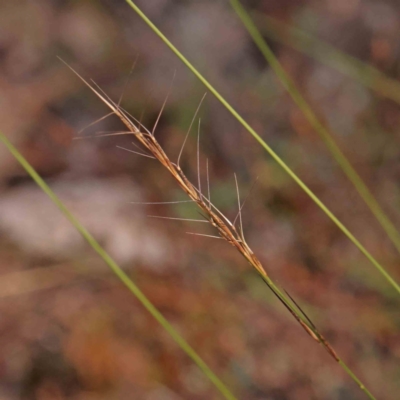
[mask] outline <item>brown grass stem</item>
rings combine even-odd
[[[153,134],[148,131],[142,132],[139,127],[130,119],[126,112],[108,97],[106,97],[98,91],[77,73],[76,71],[69,67],[114,113],[144,148],[157,159],[160,163],[170,174],[176,182],[192,201],[196,203],[202,215],[216,231],[218,235],[236,249],[258,273],[266,284],[284,306],[307,333],[316,341],[321,344],[331,357],[342,366],[346,366],[344,369],[360,387],[370,399],[375,399],[374,397],[339,357],[336,352],[322,334],[318,331],[314,325],[293,300],[282,291],[272,280],[257,257],[243,238],[242,223],[239,231],[217,207],[196,188],[186,176],[179,165],[171,161]],[[239,213],[241,207],[238,188],[238,201]]]

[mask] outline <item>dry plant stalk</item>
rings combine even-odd
[[[191,183],[182,170],[179,165],[180,153],[177,163],[172,162],[160,145],[154,135],[154,129],[152,133],[147,129],[137,120],[120,107],[120,102],[116,103],[112,100],[95,84],[99,90],[97,90],[82,77],[73,69],[68,64],[67,66],[113,111],[99,120],[111,115],[116,115],[126,127],[127,131],[121,132],[115,134],[132,134],[144,147],[152,156],[138,153],[157,160],[168,170],[181,188],[193,202],[195,202],[201,211],[201,215],[216,229],[220,237],[236,248],[239,252],[258,273],[267,285],[286,308],[308,334],[325,348],[335,361],[342,362],[331,346],[291,296],[285,291],[286,295],[281,291],[271,279],[265,270],[260,261],[251,249],[244,238],[240,211],[243,206],[239,203],[240,230],[211,202],[210,198],[203,194],[200,187],[198,188]],[[96,136],[110,136],[106,134]],[[144,133],[139,129],[144,128]],[[164,101],[163,109],[165,105]]]

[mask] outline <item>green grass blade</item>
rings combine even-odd
[[[125,0],[132,8],[147,24],[154,32],[174,53],[186,66],[226,108],[240,123],[259,143],[281,167],[304,191],[353,243],[372,264],[396,291],[400,294],[400,287],[397,283],[379,262],[378,262],[343,224],[308,187],[294,172],[272,149],[259,135],[238,113],[227,101],[179,51],[147,17],[132,0]]]
[[[71,223],[74,227],[105,262],[113,272],[156,320],[168,333],[178,345],[195,363],[215,386],[224,398],[228,400],[237,400],[237,399],[196,352],[179,334],[148,299],[145,295],[130,278],[107,253],[94,238],[71,213],[68,209],[27,161],[1,131],[0,133],[0,139],[15,158],[22,166],[36,183],[45,193]]]
[[[238,0],[231,0],[232,6],[247,29],[259,49],[297,105],[303,113],[311,125],[320,136],[335,159],[356,189],[359,194],[387,234],[387,235],[400,254],[400,234],[380,206],[366,185],[335,142],[327,129],[319,120],[288,74],[286,73],[281,64],[263,38],[249,15]]]
[[[336,143],[328,130],[319,120],[308,103],[297,88],[294,82],[288,75],[265,41],[252,20],[241,4],[239,0],[230,0],[232,6],[245,26],[255,43],[282,83],[306,118],[325,143],[330,152],[345,174],[354,186],[361,197],[380,224],[400,254],[400,234],[385,213],[366,185]]]
[[[400,82],[395,79],[390,78],[373,66],[363,62],[356,58],[342,52],[333,46],[299,29],[288,25],[268,16],[258,13],[251,13],[261,32],[272,39],[289,46],[342,73],[350,77],[383,96],[392,100],[400,105]]]

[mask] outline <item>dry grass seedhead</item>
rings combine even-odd
[[[286,292],[287,296],[273,283],[260,261],[248,245],[244,237],[241,211],[246,200],[241,205],[236,175],[235,176],[238,198],[238,213],[233,223],[211,202],[210,195],[208,171],[208,161],[207,165],[207,197],[202,192],[199,176],[198,188],[186,177],[179,164],[182,153],[188,134],[186,136],[176,163],[171,160],[160,145],[155,137],[154,133],[145,128],[140,122],[120,107],[120,100],[117,104],[109,98],[94,82],[92,86],[75,71],[69,67],[112,111],[122,122],[128,130],[116,134],[132,134],[148,153],[148,155],[127,149],[126,150],[158,160],[169,172],[181,188],[193,202],[197,204],[204,219],[202,222],[207,222],[215,228],[220,238],[224,239],[237,250],[260,275],[267,285],[303,328],[312,338],[321,344],[336,361],[341,361],[329,343],[318,331],[315,326],[289,294]],[[234,225],[239,218],[239,229]],[[198,234],[200,236],[214,237],[215,236]],[[161,111],[166,107],[164,102]],[[106,135],[95,135],[97,137]],[[196,115],[200,107],[196,111]],[[197,161],[199,166],[199,158]]]

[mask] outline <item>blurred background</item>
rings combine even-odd
[[[155,134],[173,161],[177,159],[182,142],[205,89],[123,0],[27,0],[0,2],[0,128],[96,238],[241,400],[360,399],[366,398],[328,354],[301,329],[242,258],[226,242],[185,233],[214,234],[211,228],[183,221],[148,218],[149,214],[177,218],[198,218],[196,209],[192,204],[150,205],[136,203],[186,200],[175,183],[157,162],[118,148],[134,149],[131,136],[92,137],[96,134],[124,130],[116,118],[109,117],[87,127],[110,111],[57,57],[61,57],[86,78],[95,80],[116,102],[123,93],[122,106],[151,130],[166,96],[171,93]],[[28,399],[142,399],[147,400],[220,399],[211,384],[98,258],[4,148],[0,146],[0,396],[1,400]],[[394,399],[400,388],[400,324],[397,295],[365,258],[218,102],[209,93],[201,108],[200,175],[206,187],[206,158],[209,162],[211,199],[232,219],[237,213],[237,199],[233,173],[237,173],[242,199],[251,191],[242,213],[247,241],[275,281],[291,293],[340,354],[379,399]],[[397,1],[349,0],[244,0],[244,7],[257,13],[257,23],[269,45],[398,228],[400,196],[399,105],[331,67],[269,37],[264,15],[296,27],[377,68],[393,79],[400,77],[400,6]],[[400,279],[398,253],[310,125],[288,95],[251,40],[227,1],[137,0],[139,6],[344,223],[395,278]],[[180,163],[188,176],[197,181],[196,133],[193,128]]]

